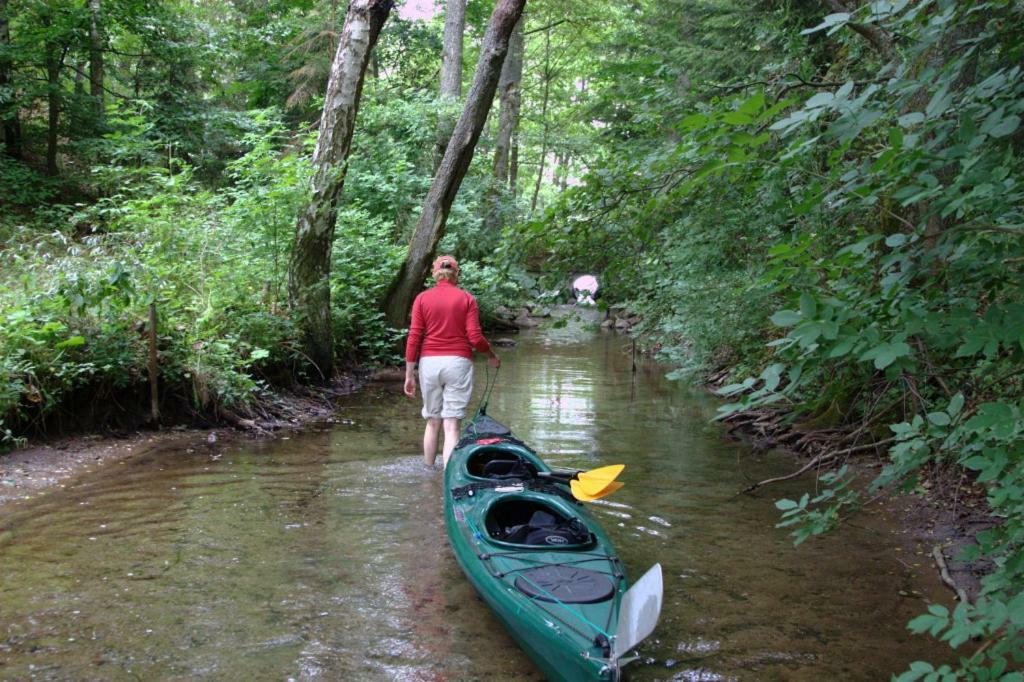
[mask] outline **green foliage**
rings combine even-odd
[[[46,416],[82,388],[100,392],[135,387],[146,380],[145,321],[149,302],[157,303],[161,377],[171,392],[188,398],[198,410],[245,406],[259,386],[259,373],[297,361],[294,324],[281,312],[280,299],[296,209],[304,200],[308,178],[306,166],[296,154],[281,155],[274,147],[279,130],[265,112],[255,112],[251,123],[264,129],[250,138],[251,152],[229,166],[234,185],[227,191],[214,194],[197,185],[188,167],[174,174],[152,169],[146,174],[133,167],[123,168],[115,155],[110,166],[97,167],[97,174],[112,179],[124,175],[124,192],[72,213],[73,225],[63,225],[46,238],[29,238],[38,228],[32,225],[15,230],[5,246],[13,267],[4,270],[5,292],[0,298],[0,313],[6,321],[0,339],[0,373],[5,390],[0,396],[0,413],[8,424],[19,428]],[[91,235],[80,242],[69,235],[85,224]]]
[[[899,679],[998,679],[1024,661],[1024,634],[1012,616],[1024,581],[1024,389],[1021,379],[1024,362],[1024,215],[1024,166],[1020,154],[1024,80],[1020,65],[1024,13],[1016,2],[873,2],[854,13],[827,16],[798,2],[781,11],[732,3],[679,1],[639,7],[641,18],[620,28],[622,44],[599,73],[605,88],[591,111],[600,144],[581,187],[563,194],[544,217],[514,229],[516,254],[550,264],[553,281],[581,266],[603,273],[603,294],[644,314],[641,334],[684,374],[726,367],[738,379],[721,391],[734,400],[724,411],[773,404],[809,421],[822,419],[892,445],[889,462],[873,485],[910,485],[929,465],[958,465],[977,476],[1001,525],[981,535],[975,554],[995,561],[982,598],[943,621],[936,612],[911,624],[960,648],[979,636],[986,644],[953,667],[918,662]],[[782,521],[799,543],[832,528],[859,499],[841,468],[815,497],[779,501]],[[849,28],[851,23],[870,25],[897,39],[894,57]],[[694,33],[662,18],[666,15],[706,17],[708,30]],[[634,50],[641,25],[649,49]],[[660,25],[660,40],[649,40],[648,26]],[[709,60],[709,43],[725,56]]]
[[[43,203],[49,201],[56,193],[58,188],[52,179],[47,178],[30,167],[4,155],[0,154],[0,196],[4,197],[4,202],[16,205],[27,205]]]

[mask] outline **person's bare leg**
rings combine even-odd
[[[461,423],[461,419],[455,418],[443,418],[444,435],[443,452],[443,465],[447,466],[449,458],[459,438]]]
[[[442,420],[438,418],[427,418],[426,423],[423,440],[423,452],[424,462],[429,466],[434,466],[437,452],[438,440],[439,434],[441,430]]]

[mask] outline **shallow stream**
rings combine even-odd
[[[0,679],[536,680],[540,676],[464,580],[447,545],[441,515],[441,472],[426,469],[417,453],[421,427],[417,406],[401,395],[399,385],[374,385],[343,402],[339,416],[348,421],[273,440],[172,449],[130,459],[84,476],[66,489],[8,509],[0,520]],[[585,468],[625,462],[624,488],[598,504],[597,512],[635,578],[656,560],[665,567],[666,601],[660,626],[631,668],[633,680],[884,680],[916,659],[949,657],[945,649],[905,631],[906,621],[923,610],[925,598],[947,601],[926,563],[896,546],[887,520],[867,513],[835,535],[794,548],[784,531],[776,529],[775,497],[799,494],[807,480],[772,488],[759,497],[735,495],[747,483],[791,471],[795,462],[784,454],[753,455],[745,445],[722,440],[722,428],[710,423],[717,402],[708,395],[664,379],[661,370],[639,360],[634,374],[629,346],[618,335],[570,326],[522,334],[516,348],[501,351],[505,362],[488,411],[557,465]],[[483,386],[483,364],[478,364],[478,392]]]

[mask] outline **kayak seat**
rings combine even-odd
[[[555,548],[587,546],[594,540],[588,528],[576,517],[567,518],[554,509],[535,500],[513,499],[497,503],[488,511],[487,528],[492,538],[514,544]]]
[[[483,468],[483,477],[491,479],[523,479],[532,477],[529,470],[524,464],[521,459],[516,458],[514,459],[496,459],[486,462]]]
[[[500,447],[483,447],[476,450],[468,459],[466,465],[467,473],[475,477],[496,480],[531,479],[536,477],[537,470],[535,466],[525,460],[516,453]]]

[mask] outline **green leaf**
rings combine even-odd
[[[835,96],[832,92],[821,92],[816,94],[806,101],[805,107],[809,109],[821,108],[831,103],[835,100]]]
[[[976,415],[967,421],[966,428],[973,430],[981,430],[995,427],[1007,423],[1012,423],[1014,420],[1013,410],[1010,406],[1004,403],[996,402],[989,402],[980,406]]]
[[[947,409],[948,414],[954,417],[959,414],[963,407],[965,402],[963,394],[959,392],[953,396]]]
[[[927,118],[935,118],[942,115],[949,107],[953,100],[953,96],[949,91],[949,83],[944,83],[933,95],[925,109],[925,114]]]
[[[988,134],[995,138],[999,138],[1008,136],[1014,133],[1019,127],[1021,120],[1019,116],[1015,115],[1011,115],[1001,120],[1001,122],[991,129]]]
[[[815,299],[806,293],[802,293],[799,300],[800,312],[801,316],[806,319],[809,319],[814,317],[817,311],[817,305]]]
[[[775,506],[778,510],[783,511],[787,511],[793,509],[797,509],[799,506],[797,502],[793,500],[789,499],[781,499],[775,502]]]
[[[770,316],[770,321],[777,326],[782,327],[788,327],[793,326],[801,322],[802,318],[798,312],[790,310],[781,310]]]
[[[685,128],[690,130],[694,130],[705,127],[709,120],[706,115],[698,113],[699,114],[693,114],[683,119],[680,124]]]
[[[860,360],[862,361],[873,360],[875,368],[880,370],[885,368],[892,364],[897,359],[911,354],[911,349],[905,342],[883,342],[861,355]]]
[[[830,32],[833,31],[849,22],[851,17],[850,13],[834,13],[826,16],[820,24],[811,28],[802,30],[800,35],[806,35],[830,28]]]
[[[964,467],[972,470],[979,471],[986,469],[991,463],[990,458],[980,455],[974,456],[960,463]]]
[[[753,120],[750,115],[737,111],[732,111],[722,116],[722,120],[726,123],[732,125],[745,125],[750,124]]]
[[[926,118],[923,112],[912,112],[901,116],[897,120],[900,126],[907,128],[920,123],[927,119]]]
[[[936,426],[948,426],[951,422],[951,418],[946,412],[932,412],[927,415],[929,422]]]
[[[745,115],[752,116],[758,113],[763,107],[766,101],[764,92],[758,92],[741,104],[737,111]]]
[[[81,346],[86,343],[86,339],[83,336],[77,335],[69,338],[59,343],[54,346],[58,349]]]

